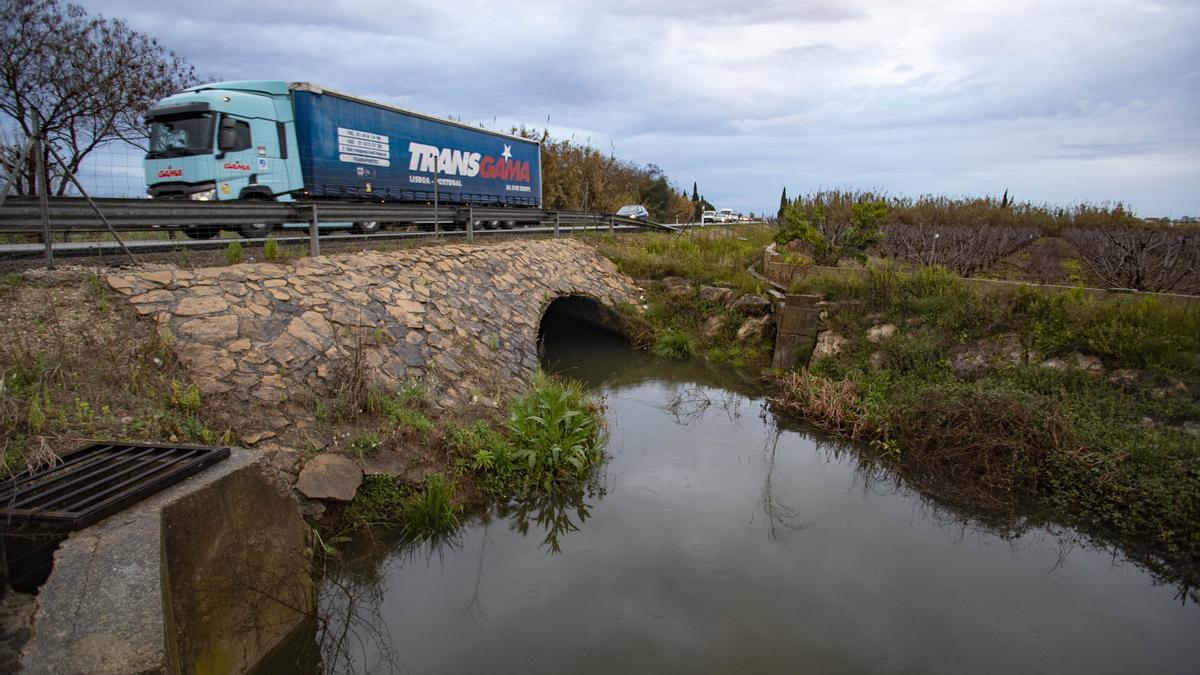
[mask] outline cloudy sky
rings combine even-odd
[[[792,194],[834,187],[868,188],[901,194],[999,194],[1008,188],[1018,199],[1059,203],[1125,201],[1142,215],[1200,215],[1200,4],[1194,0],[1037,2],[1025,0],[900,1],[776,0],[609,0],[605,2],[494,2],[222,0],[189,3],[129,0],[80,0],[90,12],[121,18],[190,59],[200,72],[221,79],[303,80],[429,113],[503,128],[522,123],[591,144],[638,163],[656,163],[681,187],[698,180],[702,194],[719,207],[773,212],[783,186]]]

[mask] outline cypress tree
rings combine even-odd
[[[785,185],[782,192],[780,204],[778,213],[778,217],[781,222],[784,215],[784,212],[788,204],[787,194]]]

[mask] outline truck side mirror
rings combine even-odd
[[[218,147],[221,152],[232,151],[238,149],[237,129],[235,120],[227,116],[222,116],[219,129],[218,140]]]

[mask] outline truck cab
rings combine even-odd
[[[163,100],[145,114],[150,134],[150,147],[145,159],[145,177],[151,198],[188,198],[198,200],[227,200],[253,198],[290,200],[293,193],[303,189],[288,84],[281,81],[246,81],[217,83],[193,87]]]
[[[281,81],[241,81],[216,83],[196,86],[162,100],[144,115],[149,129],[149,147],[144,164],[147,193],[152,198],[210,200],[255,199],[289,201],[304,189],[288,84]],[[265,236],[273,227],[264,224],[249,223],[238,228],[244,236]],[[216,234],[216,228],[184,227],[189,236],[208,237]]]

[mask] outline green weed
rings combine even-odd
[[[530,392],[514,401],[506,425],[514,446],[511,455],[512,465],[519,468],[529,479],[548,488],[559,478],[578,479],[601,460],[600,425],[597,409],[588,400],[578,382],[562,382],[539,373]]]
[[[278,242],[274,238],[270,238],[264,243],[263,254],[265,259],[272,262],[277,261],[280,257],[280,248]]]
[[[667,330],[657,338],[652,349],[655,354],[662,357],[680,360],[690,358],[697,353],[694,337],[686,333],[674,330]]]
[[[235,265],[242,262],[242,243],[239,241],[231,241],[225,248],[225,265]]]
[[[406,535],[410,537],[423,539],[439,537],[453,532],[459,525],[458,514],[463,508],[454,501],[455,486],[453,482],[440,474],[435,474],[427,478],[422,489],[409,495],[404,501],[402,527]]]

